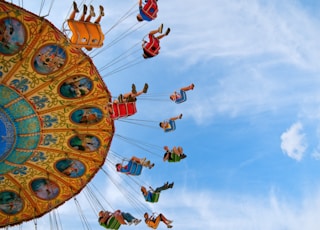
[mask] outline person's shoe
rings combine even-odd
[[[181,154],[180,157],[180,159],[183,159],[187,157],[187,155],[183,154]]]
[[[131,95],[129,95],[126,100],[128,102],[134,102],[135,101],[135,97],[134,99]]]
[[[179,117],[179,119],[182,119],[183,114],[180,114]]]
[[[161,33],[162,33],[163,29],[163,24],[161,24],[158,29],[158,32]]]
[[[123,95],[121,93],[118,98],[119,103],[123,103]]]
[[[168,188],[173,188],[174,184],[175,183],[172,183],[168,185]]]
[[[153,162],[149,167],[149,169],[153,168],[155,164]]]
[[[171,30],[169,27],[166,31],[165,35],[167,36],[169,34]]]
[[[106,15],[104,13],[104,7],[101,5],[99,6],[100,10],[100,15],[102,16]]]
[[[148,89],[148,84],[146,82],[143,89],[143,93],[147,93]]]
[[[190,86],[190,89],[193,90],[194,89],[194,85],[193,82]]]
[[[74,0],[73,5],[73,9],[77,14],[79,11],[79,10],[77,6],[77,4]]]
[[[90,6],[90,15],[91,17],[95,17],[94,7],[91,5]]]
[[[167,227],[168,228],[172,228],[173,226],[168,224]]]
[[[134,223],[134,220],[130,221],[127,221],[127,223],[129,226]]]
[[[136,94],[137,93],[135,84],[132,84],[132,91],[130,91],[134,94]]]
[[[141,219],[134,219],[134,224],[137,225],[141,222]]]
[[[146,157],[140,159],[141,164],[142,164],[146,161]]]
[[[86,15],[87,13],[87,6],[85,5],[83,5],[83,15]]]

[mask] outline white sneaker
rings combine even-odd
[[[141,221],[141,219],[135,219],[134,221],[135,225],[139,224]]]

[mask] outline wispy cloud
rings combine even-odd
[[[300,6],[292,2],[288,3],[279,3],[279,1],[270,1],[266,4],[259,1],[231,1],[227,2],[223,1],[213,1],[208,0],[200,2],[196,8],[193,2],[181,4],[176,8],[173,2],[161,10],[166,11],[166,17],[171,19],[173,29],[172,38],[165,43],[170,43],[170,48],[166,48],[166,52],[189,61],[190,64],[225,57],[232,59],[256,57],[261,55],[272,54],[274,59],[281,63],[290,63],[298,66],[302,68],[315,69],[319,69],[316,61],[319,57],[320,44],[316,42],[319,35],[317,22],[303,11]],[[176,14],[176,9],[179,9],[179,14]],[[176,25],[178,31],[174,31]]]
[[[301,203],[293,202],[289,199],[277,194],[274,189],[270,189],[269,193],[264,196],[256,196],[254,197],[241,194],[225,194],[200,191],[198,192],[180,192],[179,199],[173,200],[167,200],[173,202],[181,209],[175,221],[175,226],[179,229],[204,229],[233,230],[235,229],[244,230],[252,229],[267,230],[287,229],[294,230],[304,229],[317,230],[318,225],[316,214],[320,207],[319,194],[314,194],[313,199],[305,198]],[[311,200],[315,200],[314,204]]]
[[[298,122],[294,124],[288,129],[288,130],[281,135],[281,148],[284,153],[290,157],[298,161],[299,161],[303,158],[305,151],[307,148],[307,143],[305,138],[305,134],[303,132],[303,128],[302,123]]]
[[[183,63],[177,68],[184,68],[185,72],[201,63],[201,78],[195,75],[197,86],[196,90],[201,91],[194,99],[189,111],[184,112],[191,114],[198,124],[204,124],[209,120],[214,120],[215,115],[221,115],[236,116],[249,113],[255,114],[266,111],[279,110],[285,111],[287,107],[309,110],[303,115],[312,116],[309,112],[315,109],[320,100],[314,100],[317,88],[311,86],[318,81],[314,76],[319,72],[320,45],[317,41],[320,36],[319,28],[319,20],[307,14],[305,10],[296,2],[287,2],[271,1],[267,3],[260,1],[213,1],[207,0],[197,4],[202,7],[193,7],[194,3],[186,3],[178,7],[173,3],[162,6],[167,18],[161,18],[172,23],[172,35],[164,42],[162,55]],[[309,105],[307,109],[301,105],[302,100]],[[179,8],[179,15],[175,10]],[[308,84],[308,90],[304,90]],[[294,95],[291,90],[295,90]]]
[[[163,200],[157,204],[157,209],[158,213],[162,212],[169,218],[174,220],[173,225],[175,229],[179,229],[192,230],[196,229],[239,230],[271,230],[280,230],[284,229],[297,230],[305,229],[312,230],[318,230],[318,213],[320,209],[320,192],[316,190],[302,198],[300,202],[292,200],[280,194],[274,189],[271,188],[265,195],[255,196],[242,194],[222,193],[211,191],[200,190],[194,191],[177,189],[174,196],[164,193],[161,198]],[[73,230],[79,229],[79,215],[74,206],[69,203],[59,209],[61,219],[64,229],[68,226],[68,229]],[[92,229],[97,229],[101,227],[98,224],[96,215],[90,215],[90,208],[86,206],[87,201],[84,199],[79,199],[81,205],[84,209],[86,217],[89,221]],[[38,229],[45,229],[49,224],[47,216],[38,221]],[[34,223],[23,224],[23,229],[34,229]],[[138,225],[138,229],[150,229],[142,222]],[[158,229],[168,229],[161,222]],[[131,229],[133,226],[122,226],[123,229]],[[78,221],[76,227],[74,221]]]

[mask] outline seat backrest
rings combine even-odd
[[[96,23],[87,22],[83,21],[72,20],[68,20],[67,22],[69,27],[72,32],[72,35],[70,39],[72,44],[76,47],[81,48],[85,47],[86,48],[97,48],[102,46],[103,44],[104,38],[104,34],[102,33],[100,25]]]
[[[136,107],[136,103],[134,102],[126,102],[124,103],[113,103],[113,114],[111,116],[112,119],[117,119],[122,117],[126,117],[134,115],[137,111]]]
[[[168,162],[179,162],[181,159],[182,158],[178,155],[173,153],[171,153],[171,156],[168,160]]]
[[[152,195],[152,197],[151,202],[155,202],[153,203],[158,202],[160,196],[160,192],[154,192]]]
[[[132,162],[130,168],[128,169],[130,173],[130,175],[140,175],[142,171],[142,165],[135,162]]]
[[[143,8],[144,12],[145,16],[146,15],[153,20],[157,17],[158,7],[156,3],[156,2],[149,0],[151,1],[149,1],[145,4]]]
[[[169,127],[163,131],[167,132],[174,131],[176,128],[175,122],[176,121],[172,120],[167,121],[169,122]]]
[[[107,222],[106,226],[104,226],[108,229],[115,229],[115,230],[119,229],[121,225],[117,219],[113,216],[111,216]]]
[[[181,90],[180,93],[181,97],[176,99],[175,102],[175,103],[179,104],[185,102],[187,100],[187,96],[186,92]]]

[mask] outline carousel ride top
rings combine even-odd
[[[94,176],[105,161],[114,133],[114,122],[108,115],[106,106],[111,100],[111,95],[92,61],[81,49],[71,43],[66,36],[47,20],[15,5],[0,0],[0,174],[0,227],[17,224],[43,215],[62,204],[79,193]]]

